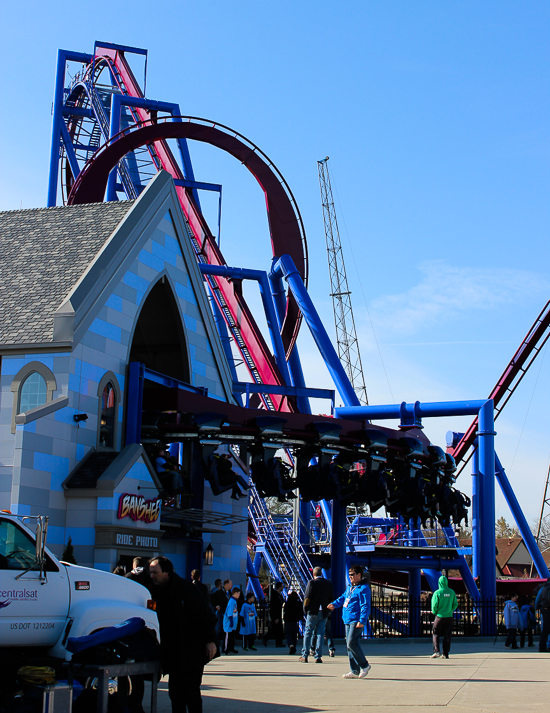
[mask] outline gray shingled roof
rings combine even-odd
[[[37,343],[51,341],[53,337],[53,321],[54,313],[83,274],[95,256],[133,205],[133,200],[105,203],[14,211],[0,213],[0,344]]]

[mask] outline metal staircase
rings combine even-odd
[[[274,578],[284,584],[285,589],[297,591],[299,596],[303,599],[308,581],[312,578],[312,571],[313,567],[305,551],[296,536],[291,523],[287,521],[276,523],[273,519],[264,501],[259,495],[256,489],[253,485],[249,490],[250,497],[249,504],[249,516],[254,528],[257,540],[255,547],[256,554],[261,554],[265,560]]]

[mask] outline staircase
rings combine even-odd
[[[257,540],[255,547],[256,554],[261,554],[265,560],[273,577],[284,584],[285,589],[297,591],[299,596],[303,599],[308,581],[312,578],[312,565],[306,553],[296,536],[292,526],[289,522],[275,523],[264,501],[259,495],[256,489],[253,485],[249,490],[250,497],[249,506],[249,516],[254,528]]]

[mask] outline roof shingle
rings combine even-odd
[[[0,213],[0,344],[37,343],[51,341],[53,337],[54,314],[65,298],[84,273],[94,258],[133,205],[133,200],[103,203],[13,211]]]

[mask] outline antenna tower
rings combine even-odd
[[[351,301],[351,294],[348,285],[340,237],[334,204],[328,167],[329,156],[318,162],[319,181],[321,193],[331,287],[331,294],[333,302],[338,353],[340,359],[360,402],[366,405],[368,402]]]

